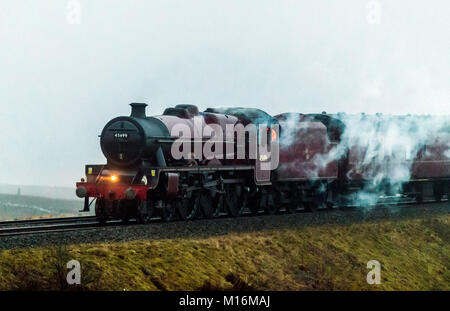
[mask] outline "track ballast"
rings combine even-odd
[[[125,222],[118,220],[111,220],[104,224],[97,221],[95,216],[77,216],[73,217],[66,217],[24,220],[5,221],[0,223],[0,237],[16,236],[34,234],[42,234],[64,232],[84,230],[92,230],[104,227],[130,225],[137,224],[136,220]],[[419,203],[409,200],[394,198],[396,199],[389,198],[382,202],[365,207],[350,205],[345,207],[319,210],[315,212],[328,212],[339,209],[343,210],[351,208],[372,208],[380,206],[389,206],[402,207],[435,203],[440,203],[435,200],[430,200]],[[263,212],[253,214],[246,210],[241,216],[248,217],[255,217],[267,214]],[[160,222],[164,222],[161,217],[153,217],[150,223]],[[234,218],[224,213],[215,218]],[[288,211],[283,210],[278,214],[288,214]],[[295,213],[304,213],[307,211],[299,210]],[[443,200],[441,203],[448,203],[448,200]],[[194,220],[202,220],[200,217]]]

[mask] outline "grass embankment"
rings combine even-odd
[[[307,290],[450,290],[450,215],[442,215],[424,219],[412,219],[392,221],[386,220],[346,225],[333,225],[277,230],[269,230],[246,233],[232,233],[217,237],[150,240],[138,240],[129,242],[69,245],[63,247],[4,250],[0,252],[0,289],[66,289],[66,262],[71,259],[79,260],[82,267],[82,285],[77,289],[130,290],[186,290],[211,289]],[[381,264],[381,285],[368,285],[366,281],[368,271],[366,267],[368,260],[378,260]]]

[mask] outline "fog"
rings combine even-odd
[[[227,106],[257,107],[271,114],[286,112],[328,112],[402,114],[450,114],[450,22],[448,17],[450,2],[445,0],[421,1],[352,0],[340,1],[205,1],[129,1],[93,0],[65,1],[47,0],[31,1],[1,0],[0,6],[0,183],[70,186],[84,174],[84,165],[88,163],[105,163],[97,138],[104,124],[115,116],[129,114],[129,102],[147,102],[149,114],[160,114],[165,107],[181,103],[197,104],[200,108]],[[78,2],[80,6],[79,25],[74,9]]]

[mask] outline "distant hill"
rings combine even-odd
[[[18,189],[20,189],[20,195],[44,197],[56,199],[75,200],[77,199],[75,192],[75,187],[58,187],[44,186],[22,185],[16,185],[0,184],[0,194],[11,194],[15,195],[18,193]]]
[[[74,216],[79,214],[78,212],[83,206],[83,200],[69,200],[45,198],[46,197],[31,196],[12,194],[0,194],[0,221],[46,216]]]

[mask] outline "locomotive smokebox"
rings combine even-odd
[[[130,117],[139,118],[146,118],[146,110],[147,104],[143,103],[131,103],[130,105],[132,108]]]
[[[113,119],[106,124],[100,136],[100,144],[103,152],[109,163],[122,167],[138,165],[142,159],[157,162],[156,157],[157,151],[160,146],[158,140],[162,137],[170,137],[169,131],[165,124],[158,118],[146,116],[146,111],[147,104],[143,103],[131,103],[131,115],[118,117]]]

